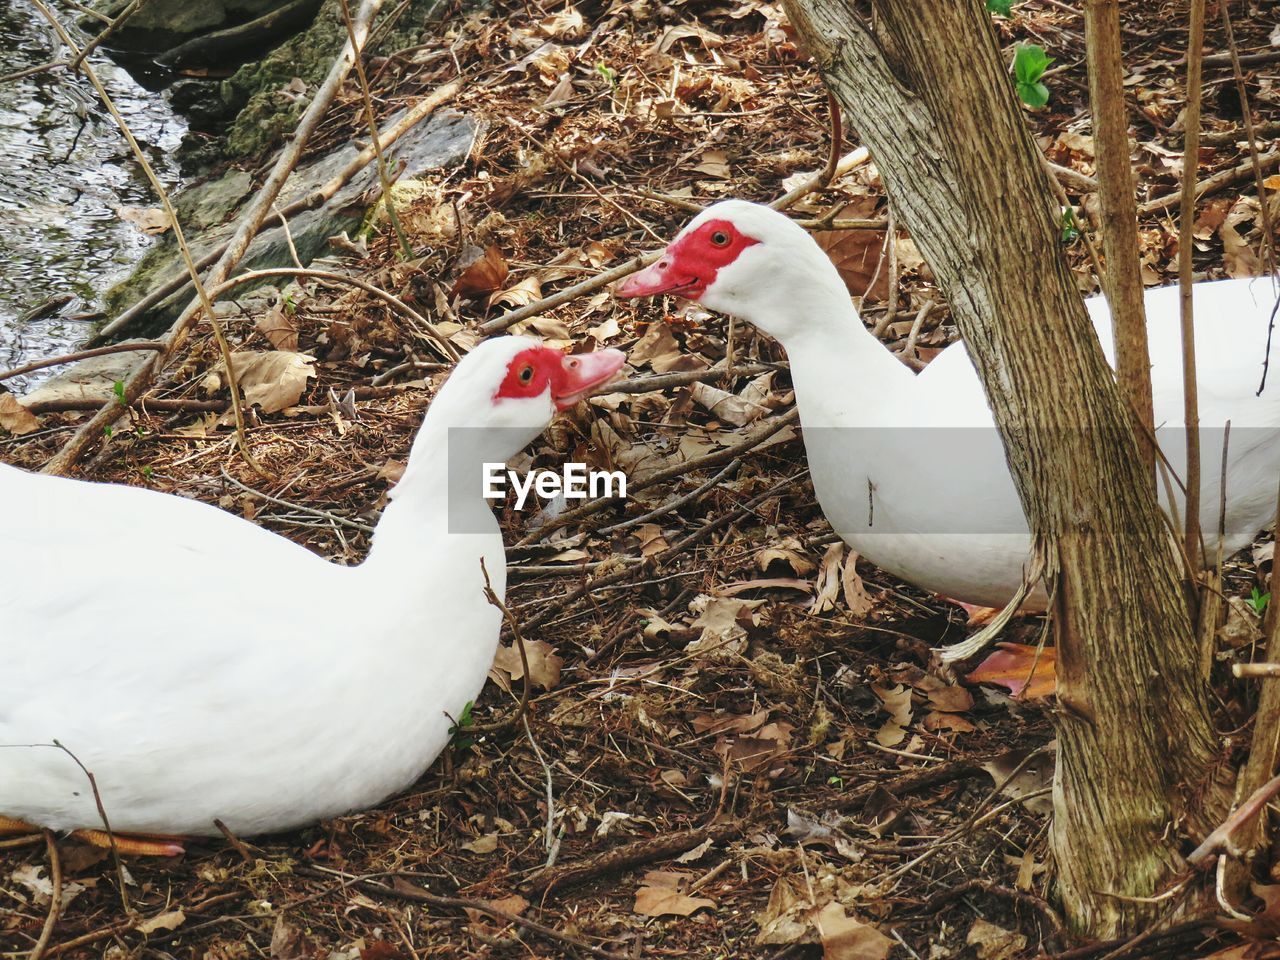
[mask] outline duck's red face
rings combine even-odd
[[[585,354],[568,355],[549,347],[531,347],[520,352],[508,363],[506,373],[494,397],[494,403],[507,399],[529,399],[539,397],[550,387],[552,401],[558,410],[566,409],[582,399],[589,391],[611,379],[625,362],[625,354],[618,350],[608,349]]]
[[[629,298],[667,294],[677,295],[692,300],[699,300],[714,282],[719,271],[736,260],[744,250],[760,241],[741,233],[732,221],[725,219],[711,219],[679,237],[670,244],[659,261],[623,280],[615,289],[615,296]]]

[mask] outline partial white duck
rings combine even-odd
[[[616,350],[569,356],[519,336],[484,341],[463,359],[433,401],[379,522],[367,560],[355,567],[336,566],[297,544],[208,504],[138,488],[40,476],[0,464],[0,816],[11,830],[25,824],[93,834],[102,822],[85,770],[92,772],[113,831],[138,835],[217,835],[216,818],[238,835],[280,831],[371,806],[416,781],[446,746],[452,721],[479,694],[496,650],[501,614],[483,596],[482,559],[499,597],[505,586],[505,553],[497,522],[482,495],[482,464],[506,462],[541,432],[556,414],[617,373],[626,358]],[[173,852],[181,847],[136,843],[131,852]]]
[[[834,529],[852,547],[876,565],[919,587],[971,604],[1003,607],[1021,586],[1030,544],[1027,526],[983,390],[962,342],[947,347],[917,376],[865,328],[835,267],[810,236],[786,216],[761,205],[731,199],[711,206],[690,222],[655,264],[621,282],[615,293],[622,298],[672,293],[744,319],[779,341],[788,353],[810,470],[818,500]],[[1225,543],[1227,554],[1243,547],[1273,518],[1280,461],[1280,386],[1256,397],[1274,294],[1269,279],[1198,283],[1194,290],[1203,461],[1201,514],[1211,555],[1215,552],[1223,426],[1231,420]],[[1179,477],[1185,475],[1178,288],[1168,286],[1146,293],[1155,413],[1161,447]],[[1109,310],[1103,297],[1085,301],[1109,363],[1113,361]],[[1024,609],[1044,609],[1046,594],[1038,587],[1023,603]]]

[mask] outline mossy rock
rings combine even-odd
[[[309,28],[286,41],[257,62],[244,65],[221,85],[223,100],[240,111],[226,135],[227,155],[231,157],[257,156],[279,145],[295,128],[309,101],[309,97],[324,79],[347,38],[339,0],[326,0]],[[421,42],[433,16],[442,5],[442,0],[413,0],[398,19],[394,28],[379,40],[378,48],[367,50],[365,56],[379,52],[389,52]],[[306,84],[308,96],[300,97],[284,90],[296,76]]]

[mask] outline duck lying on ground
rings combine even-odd
[[[337,566],[293,542],[210,505],[145,489],[36,475],[0,466],[0,828],[80,830],[92,841],[102,821],[86,771],[92,772],[113,832],[174,837],[218,834],[215,818],[242,835],[284,830],[373,805],[415,781],[447,745],[451,721],[481,690],[498,642],[501,613],[485,599],[482,560],[499,598],[505,589],[504,545],[494,516],[482,497],[482,463],[506,462],[540,433],[555,415],[616,374],[626,358],[616,349],[570,356],[519,336],[484,341],[462,360],[432,402],[376,529],[368,558],[356,567]],[[125,851],[171,853],[182,847],[138,840]]]

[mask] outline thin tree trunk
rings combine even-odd
[[[877,0],[875,32],[849,0],[785,0],[790,17],[876,161],[895,210],[938,277],[986,390],[1026,515],[1044,560],[1058,650],[1059,760],[1054,787],[1053,848],[1058,890],[1073,929],[1099,939],[1140,931],[1166,904],[1142,902],[1180,870],[1179,832],[1199,834],[1226,810],[1226,795],[1214,776],[1217,745],[1174,556],[1112,372],[1106,363],[1060,248],[1049,184],[1023,119],[982,0]]]
[[[1135,420],[1135,434],[1154,488],[1155,480],[1154,423],[1147,330],[1138,252],[1137,211],[1130,157],[1118,0],[1085,0],[1086,44],[1102,235],[1105,260],[1105,292],[1112,318],[1117,378]]]

